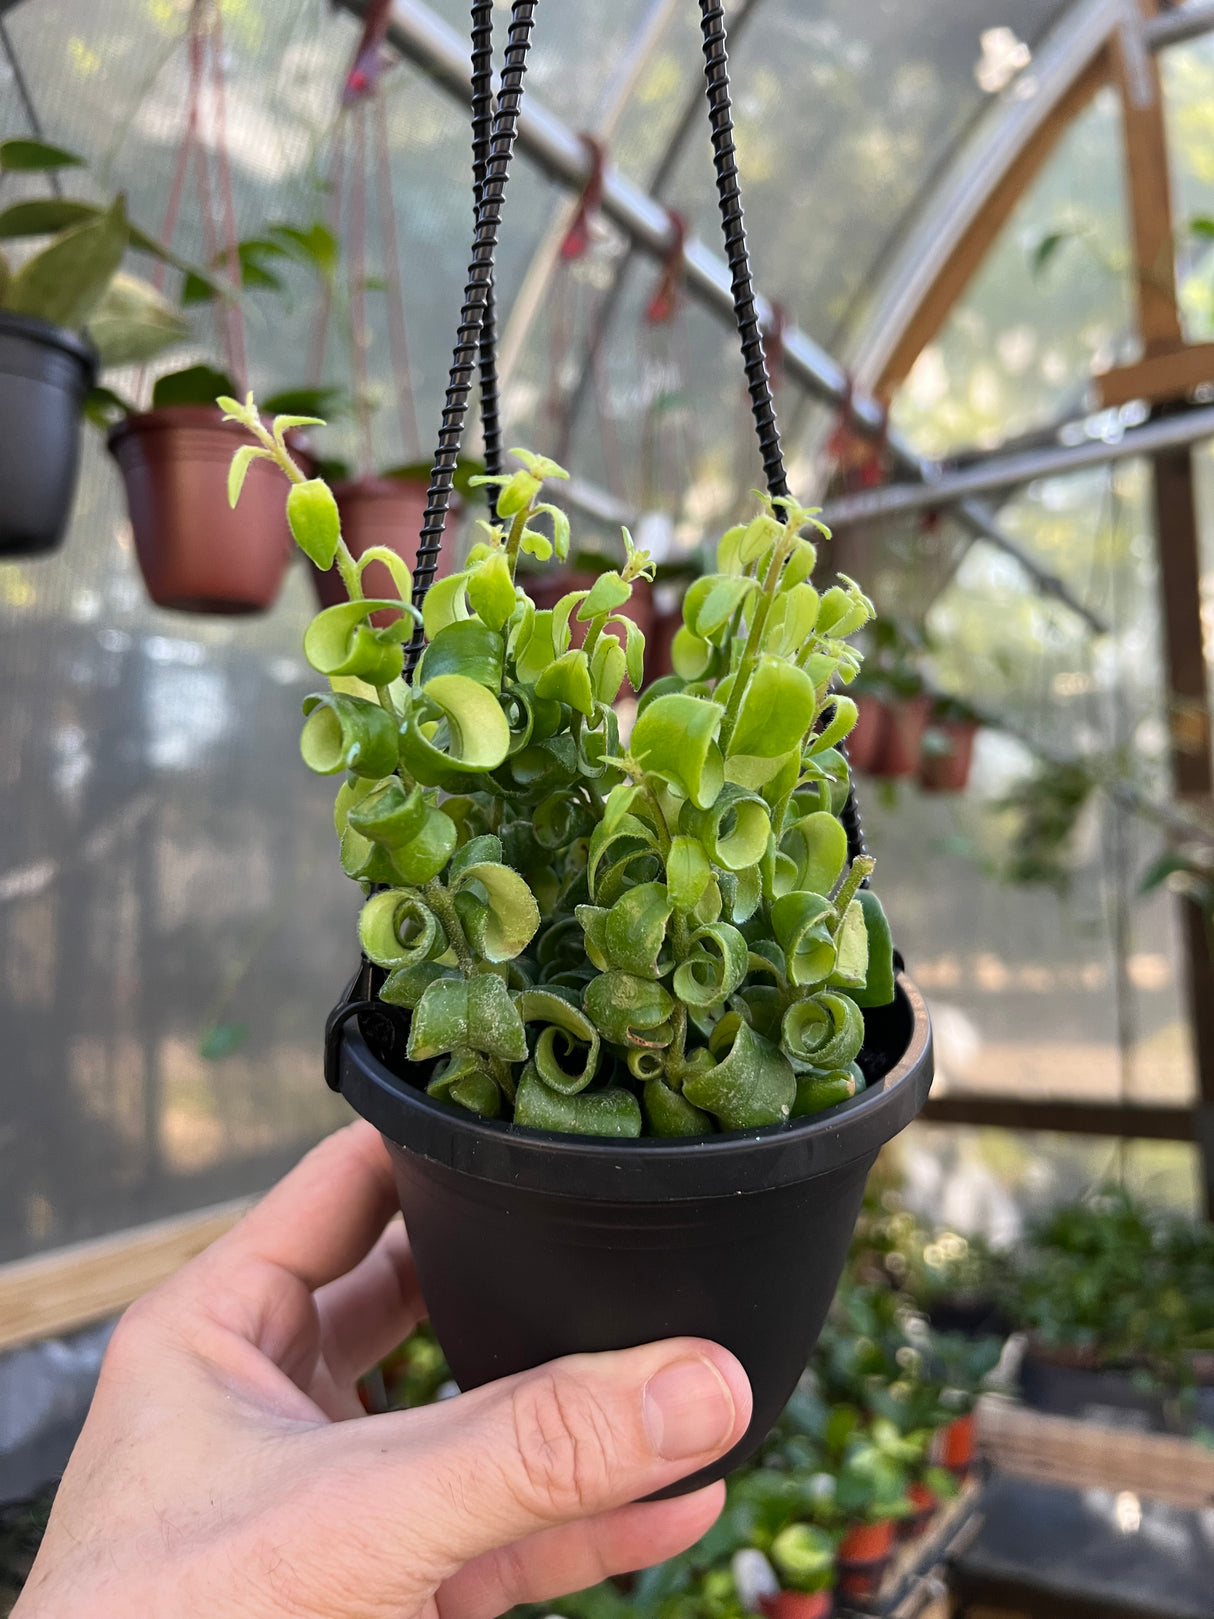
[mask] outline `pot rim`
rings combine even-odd
[[[96,349],[84,334],[55,324],[38,317],[0,308],[0,335],[10,335],[27,338],[61,350],[80,363],[85,370],[90,387],[95,379],[99,363]]]
[[[253,442],[252,435],[238,423],[223,420],[218,406],[194,405],[171,405],[133,413],[122,418],[109,428],[106,437],[108,447],[113,451],[116,445],[127,437],[180,428],[188,428],[194,431],[211,429],[226,436],[239,436]]]
[[[735,1196],[791,1185],[844,1167],[875,1152],[915,1117],[926,1099],[933,1073],[931,1024],[924,1000],[905,972],[897,974],[897,992],[910,1014],[911,1030],[906,1050],[887,1074],[853,1098],[795,1124],[679,1141],[653,1137],[628,1140],[570,1135],[482,1119],[400,1080],[372,1055],[353,1023],[343,1031],[338,1066],[338,1088],[352,1106],[395,1144],[454,1171],[483,1180],[549,1194],[577,1193],[578,1198],[619,1203],[661,1202]]]

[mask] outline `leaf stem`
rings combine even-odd
[[[476,975],[477,962],[469,944],[451,894],[436,876],[423,886],[422,892],[430,908],[442,924],[464,976],[470,978]]]
[[[771,559],[751,622],[746,644],[734,680],[725,715],[722,721],[719,742],[723,754],[727,753],[746,689],[759,657],[764,633],[783,567],[796,536],[795,527],[786,522],[781,540],[774,545]]]

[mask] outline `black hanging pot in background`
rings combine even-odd
[[[920,1112],[933,1076],[928,1010],[913,983],[901,975],[892,1005],[865,1013],[867,1037],[860,1061],[870,1085],[854,1099],[791,1126],[677,1142],[656,1138],[623,1141],[556,1134],[488,1121],[424,1094],[429,1071],[400,1061],[382,1041],[391,1013],[363,1013],[362,1033],[334,1024],[329,1077],[355,1109],[382,1131],[393,1161],[398,1191],[431,1320],[457,1382],[464,1390],[571,1353],[624,1348],[683,1334],[706,1338],[730,1348],[747,1370],[754,1396],[754,1415],[744,1438],[723,1460],[663,1493],[682,1493],[726,1474],[753,1453],[789,1399],[820,1331],[844,1264],[868,1172],[880,1148]],[[392,1061],[397,1074],[371,1052],[367,1040]]]
[[[83,336],[36,318],[0,309],[0,557],[35,555],[52,551],[63,539],[70,514],[79,462],[82,405],[96,377],[96,354]]]

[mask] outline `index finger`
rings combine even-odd
[[[377,1130],[361,1119],[323,1140],[234,1227],[214,1244],[209,1254],[227,1266],[257,1261],[289,1272],[312,1291],[350,1272],[371,1250],[398,1207],[390,1161]]]

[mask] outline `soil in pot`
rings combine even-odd
[[[217,406],[165,406],[127,419],[111,429],[107,443],[122,472],[140,568],[151,600],[159,607],[197,613],[244,614],[267,610],[277,598],[293,546],[286,520],[282,474],[266,460],[255,460],[249,468],[238,510],[229,506],[226,475],[235,448],[255,440],[239,424],[223,421]]]
[[[339,508],[343,539],[356,560],[372,547],[383,546],[399,555],[411,572],[414,568],[427,501],[428,483],[416,478],[368,477],[334,484],[333,492]],[[371,598],[396,599],[398,592],[385,563],[372,562],[363,575],[364,594]],[[324,572],[311,568],[321,606],[334,606],[348,599],[336,568]],[[451,572],[451,546],[444,545],[439,554],[435,577],[442,578]],[[394,614],[386,609],[372,615],[372,622],[381,628],[393,620]],[[452,494],[449,521],[458,513],[458,497]]]
[[[82,405],[95,378],[96,354],[81,336],[35,318],[0,310],[0,557],[36,555],[52,551],[63,539],[70,514],[78,473]]]
[[[951,720],[933,723],[927,741],[940,741],[938,748],[924,745],[919,766],[919,784],[925,791],[957,793],[964,791],[968,784],[978,726],[972,721]]]
[[[848,1530],[839,1545],[837,1554],[838,1590],[846,1596],[856,1599],[871,1598],[876,1594],[895,1546],[896,1528],[892,1519],[876,1523],[857,1525]]]
[[[356,1110],[380,1128],[388,1145],[431,1321],[457,1382],[466,1389],[569,1353],[620,1348],[684,1334],[720,1341],[743,1361],[754,1393],[754,1416],[745,1437],[725,1459],[665,1493],[680,1493],[722,1476],[751,1456],[784,1408],[816,1340],[844,1263],[869,1168],[879,1148],[917,1114],[926,1098],[932,1071],[930,1026],[923,1000],[904,976],[892,1006],[866,1012],[865,1091],[836,1107],[790,1126],[707,1137],[692,1144],[653,1138],[628,1141],[554,1134],[486,1121],[424,1094],[427,1070],[385,1065],[392,1053],[378,1035],[390,1020],[377,1010],[348,1031],[333,1052],[331,1078]]]

